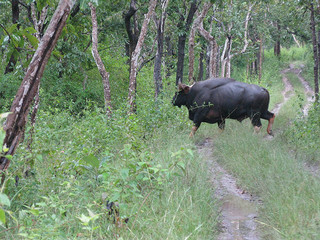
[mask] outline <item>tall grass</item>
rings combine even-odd
[[[264,238],[269,239],[318,239],[320,235],[319,222],[320,218],[320,183],[319,178],[315,177],[305,167],[305,163],[309,157],[305,154],[299,154],[300,149],[297,145],[301,144],[293,134],[287,134],[295,128],[294,122],[301,114],[301,107],[305,103],[306,99],[303,92],[303,88],[295,75],[291,74],[287,75],[293,85],[295,90],[295,94],[282,108],[275,120],[274,128],[275,136],[272,140],[265,138],[265,126],[260,134],[253,134],[253,130],[249,121],[245,121],[241,124],[233,121],[227,121],[225,132],[214,139],[215,145],[214,152],[222,165],[236,177],[243,188],[259,196],[263,203],[260,207],[260,217],[258,221],[264,229]],[[282,99],[279,89],[281,89],[281,78],[280,74],[278,80],[273,81],[274,84],[270,86],[271,98]],[[307,146],[313,139],[305,139]],[[305,125],[305,128],[312,127],[312,125]],[[199,131],[208,132],[207,128]],[[278,102],[278,101],[272,101],[271,105]],[[262,124],[266,125],[265,120]]]
[[[33,137],[32,151],[28,150],[26,144],[21,145],[11,164],[6,193],[11,199],[11,217],[7,215],[7,226],[0,226],[0,235],[2,239],[168,239],[211,239],[216,230],[217,208],[213,198],[206,165],[198,156],[193,141],[188,137],[190,125],[184,111],[171,107],[169,96],[157,104],[150,102],[140,103],[138,114],[128,116],[125,108],[114,111],[112,119],[107,119],[103,111],[97,108],[93,111],[84,110],[79,116],[74,116],[67,112],[53,109],[39,111],[36,132]],[[107,200],[117,202],[119,214],[111,214],[106,205]],[[29,177],[24,176],[25,169],[31,168],[28,172]],[[15,176],[20,178],[16,187]],[[26,140],[30,137],[26,133]]]

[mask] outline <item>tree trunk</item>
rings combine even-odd
[[[277,33],[276,34],[276,41],[274,47],[274,55],[278,57],[280,57],[281,51],[280,46],[281,48],[280,43],[280,32],[281,28],[279,22],[276,22]]]
[[[166,71],[166,78],[169,78],[171,75],[171,71],[172,71],[174,67],[174,62],[173,64],[172,59],[174,55],[174,53],[173,48],[170,36],[166,36],[165,38],[166,48],[166,55],[165,59]]]
[[[60,35],[68,17],[71,9],[74,3],[72,0],[61,0],[39,45],[30,63],[25,76],[19,89],[16,95],[10,110],[11,114],[7,117],[5,128],[6,134],[3,145],[9,149],[5,154],[10,155],[14,154],[24,130],[30,106],[38,90],[39,84],[46,65]],[[5,171],[10,164],[10,160],[4,157],[0,157],[0,170]]]
[[[194,66],[194,39],[196,31],[198,30],[202,37],[203,37],[209,42],[211,51],[210,52],[209,74],[209,78],[215,76],[216,65],[215,61],[216,57],[216,44],[215,40],[213,36],[211,36],[210,32],[206,31],[203,26],[203,20],[207,14],[209,10],[213,4],[211,3],[205,3],[202,11],[195,19],[190,32],[189,45],[189,82],[193,81],[194,77],[193,78]]]
[[[210,62],[211,48],[209,43],[206,47],[206,79],[210,78],[209,77],[210,69]]]
[[[194,40],[196,33],[197,30],[196,21],[197,23],[196,19],[193,23],[193,24],[190,31],[189,42],[189,74],[188,76],[189,82],[190,84],[193,80],[194,61]]]
[[[109,74],[106,70],[98,51],[98,27],[96,15],[96,9],[94,5],[90,2],[89,1],[90,10],[91,8],[92,24],[92,53],[100,74],[102,78],[102,81],[104,89],[104,95],[106,112],[109,118],[110,117],[111,117],[112,108],[111,103],[110,82],[109,84]]]
[[[42,37],[44,28],[45,19],[47,15],[48,6],[43,7],[40,14],[39,21],[37,18],[38,13],[37,15],[36,7],[34,2],[32,2],[31,5],[31,19],[32,17],[34,27],[36,31],[36,36],[39,41]]]
[[[198,81],[202,81],[203,80],[203,76],[204,70],[203,61],[205,53],[203,52],[206,50],[202,47],[199,58],[199,68],[198,77]]]
[[[234,56],[241,54],[245,52],[249,44],[248,37],[248,24],[250,19],[250,15],[253,7],[255,3],[253,3],[249,5],[245,21],[244,32],[244,44],[242,50],[231,54],[232,44],[232,37],[230,34],[233,24],[231,23],[229,27],[227,39],[226,39],[224,48],[223,53],[221,56],[221,77],[225,77],[223,76],[230,77],[231,75],[231,61]]]
[[[226,77],[227,66],[228,58],[230,62],[230,57],[229,55],[231,51],[231,36],[228,36],[225,41],[224,49],[222,54],[221,57],[221,78]]]
[[[148,12],[145,16],[145,17],[141,30],[137,44],[135,49],[133,53],[132,54],[130,72],[129,87],[128,102],[129,100],[130,112],[132,113],[136,111],[136,106],[135,102],[136,96],[136,80],[137,72],[138,60],[144,40],[145,36],[146,36],[148,24],[156,6],[157,0],[151,0],[150,3],[149,7]]]
[[[124,16],[125,25],[129,40],[129,44],[126,44],[126,53],[128,54],[129,60],[129,66],[130,66],[132,55],[132,54],[136,47],[138,40],[139,35],[139,31],[136,18],[136,13],[137,9],[136,4],[136,0],[131,0],[130,5],[130,7],[128,11]],[[132,25],[131,20],[133,17],[133,28]],[[130,73],[130,69],[129,67],[129,71]]]
[[[198,16],[195,21],[194,21],[190,31],[189,42],[189,70],[188,79],[190,84],[193,80],[194,64],[195,59],[194,52],[195,40],[195,36],[199,22],[197,21],[199,17],[200,16]]]
[[[208,70],[209,72],[209,78],[217,76],[216,75],[216,64],[217,46],[216,41],[214,37],[208,32],[203,28],[203,22],[201,22],[199,28],[199,33],[209,42],[210,50],[210,57]]]
[[[166,10],[169,0],[163,0],[162,3],[162,12],[160,18],[158,22],[157,33],[157,50],[155,58],[154,69],[154,73],[155,93],[155,99],[157,99],[163,87],[162,84],[161,70],[162,64],[163,49],[164,35],[164,29],[166,17]]]
[[[319,73],[320,65],[320,30],[318,30],[318,43],[317,41],[318,47],[318,56],[317,54],[318,60],[317,59],[318,65],[318,77],[316,82],[315,83],[315,98],[317,99],[315,99],[318,104],[320,99],[319,92],[319,83],[320,71]]]
[[[232,55],[231,57],[232,42],[232,38],[230,38],[229,42],[228,53],[227,51],[226,67],[226,77],[229,78],[231,77],[231,61]]]
[[[259,43],[260,41],[259,48],[258,60],[259,64],[259,83],[260,83],[262,76],[262,63],[263,47],[263,39],[262,35],[260,35],[260,39]]]
[[[18,23],[19,19],[19,12],[20,14],[19,7],[19,0],[13,0],[11,1],[12,7],[12,23],[14,24]],[[4,74],[6,74],[14,71],[14,65],[15,67],[17,60],[15,56],[14,57],[14,52],[13,52],[6,67]],[[18,28],[20,27],[18,26],[17,26]],[[16,51],[18,50],[13,50]]]
[[[312,33],[313,54],[314,56],[314,76],[315,92],[316,102],[320,101],[319,100],[319,85],[318,81],[319,77],[319,59],[317,45],[316,29],[315,22],[314,11],[315,13],[314,7],[312,2],[310,5],[310,26]]]
[[[186,35],[190,28],[192,21],[194,15],[198,7],[197,4],[197,0],[193,0],[190,7],[186,22],[184,23],[184,16],[180,16],[180,21],[178,24],[178,28],[184,28],[184,34],[180,35],[178,39],[178,57],[177,66],[176,81],[176,85],[180,84],[179,83],[179,82],[183,82],[183,73],[184,63],[185,51]]]

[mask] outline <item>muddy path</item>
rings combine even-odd
[[[258,197],[252,195],[238,186],[236,179],[221,166],[218,163],[216,158],[213,153],[214,149],[214,143],[212,139],[206,138],[205,140],[197,145],[199,153],[203,159],[207,160],[211,174],[211,181],[214,186],[215,191],[214,196],[221,203],[220,226],[220,233],[218,239],[221,240],[240,240],[244,239],[249,240],[256,240],[261,238],[258,230],[258,224],[256,220],[258,217],[257,205],[262,203],[261,202]]]
[[[247,192],[237,183],[237,179],[225,170],[222,166],[218,164],[218,160],[214,155],[214,142],[211,138],[207,138],[197,144],[198,151],[201,157],[207,161],[208,163],[211,174],[211,181],[215,190],[214,197],[220,201],[220,223],[218,240],[254,240],[263,239],[263,235],[260,228],[259,219],[259,206],[264,203],[259,198],[259,197]],[[304,115],[306,116],[312,103],[312,90],[309,84],[302,78],[300,69],[296,69],[291,64],[290,67],[281,72],[284,89],[282,92],[283,99],[280,103],[276,104],[272,110],[277,116],[283,106],[294,94],[294,90],[292,85],[288,79],[285,73],[292,72],[296,74],[304,87],[307,98],[307,103],[303,109]],[[272,137],[267,137],[271,139],[272,141]]]

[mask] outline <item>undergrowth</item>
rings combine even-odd
[[[6,180],[4,194],[9,196],[11,205],[6,207],[6,224],[0,228],[0,237],[7,239],[161,239],[210,239],[214,234],[217,215],[205,166],[198,157],[193,143],[188,137],[188,129],[190,125],[184,112],[172,107],[168,96],[158,102],[141,104],[137,113],[128,116],[126,108],[114,110],[112,118],[108,119],[103,111],[97,107],[83,110],[78,116],[56,109],[41,109],[38,115],[37,124],[30,150],[27,145],[30,127],[27,128],[24,144],[20,146],[11,163],[10,174]]]

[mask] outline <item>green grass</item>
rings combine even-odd
[[[83,112],[81,117],[75,117],[63,111],[54,114],[41,110],[39,114],[32,152],[28,151],[25,144],[21,144],[10,166],[11,175],[7,177],[6,192],[11,201],[11,206],[7,209],[7,226],[0,226],[0,239],[154,239],[209,239],[215,237],[218,211],[212,195],[212,189],[205,163],[198,157],[193,141],[188,137],[190,125],[185,111],[172,107],[169,100],[165,100],[159,112],[159,106],[146,105],[140,108],[138,115],[126,116],[126,111],[114,111],[114,117],[108,120],[100,110]],[[106,207],[106,200],[118,201],[119,205],[121,227],[113,223],[113,216],[109,216]],[[27,165],[31,165],[28,178],[22,175]],[[14,176],[20,176],[19,185],[15,187]],[[129,223],[124,223],[125,218],[129,218]],[[95,165],[96,159],[101,164]],[[30,136],[26,133],[26,139]]]
[[[260,217],[258,220],[263,228],[264,237],[268,239],[318,239],[320,235],[319,223],[320,217],[320,181],[304,168],[304,164],[307,158],[302,154],[297,154],[295,146],[291,144],[285,131],[293,127],[293,123],[296,118],[301,112],[301,107],[305,102],[305,97],[303,93],[303,89],[298,79],[292,74],[287,75],[295,89],[295,94],[282,108],[275,120],[274,129],[276,135],[272,140],[264,139],[267,122],[263,121],[264,127],[260,134],[253,134],[253,130],[249,121],[245,121],[241,124],[234,121],[227,121],[225,132],[215,137],[215,144],[214,151],[220,163],[238,179],[240,185],[245,189],[261,198],[263,204],[260,208]],[[271,87],[271,92],[275,94],[280,94],[280,92],[274,91],[273,88],[278,88],[279,83]],[[201,130],[205,137],[213,136],[206,134],[208,126]],[[280,95],[275,97],[279,99]],[[295,139],[291,137],[291,141]]]
[[[89,101],[87,108],[83,105],[78,116],[62,109],[51,106],[44,106],[39,112],[33,142],[32,151],[28,150],[26,144],[21,144],[12,161],[4,192],[11,199],[11,206],[2,206],[6,211],[6,225],[0,225],[0,239],[213,239],[217,238],[219,203],[215,202],[207,164],[198,156],[195,144],[206,137],[214,138],[215,146],[214,152],[223,166],[239,179],[239,184],[249,191],[258,195],[263,201],[259,220],[263,225],[266,239],[317,239],[320,234],[318,224],[320,216],[320,182],[305,170],[303,164],[311,152],[300,153],[300,146],[304,145],[310,147],[315,138],[317,118],[316,112],[307,120],[305,128],[301,123],[296,123],[297,115],[301,113],[301,107],[305,102],[302,86],[294,75],[287,74],[295,88],[295,95],[282,108],[275,120],[274,131],[276,135],[272,141],[265,139],[267,122],[263,121],[264,127],[260,134],[254,134],[250,121],[245,121],[241,124],[235,121],[227,120],[225,133],[217,134],[217,125],[202,125],[194,140],[188,137],[192,124],[188,119],[187,110],[172,107],[170,101],[173,90],[165,83],[164,101],[155,103],[149,99],[152,94],[152,81],[146,82],[144,78],[150,79],[151,72],[141,72],[140,96],[138,96],[138,114],[128,116],[126,109],[119,106],[114,111],[112,119],[106,119],[104,112]],[[272,55],[272,51],[266,51],[263,77],[260,84],[268,89],[271,95],[270,110],[282,100],[281,92],[283,88],[279,67],[279,61]],[[113,216],[109,216],[106,206],[106,200],[118,201],[122,226],[113,224]],[[297,49],[294,53],[286,52],[284,59],[304,62],[310,56]],[[28,178],[23,175],[28,166],[32,166]],[[310,75],[310,65],[306,64],[306,76]],[[16,175],[21,179],[17,187],[14,180]],[[312,147],[313,158],[319,158]],[[307,135],[301,130],[311,128]],[[122,223],[126,218],[130,218],[128,223]],[[235,73],[240,74],[243,69],[238,69]],[[27,127],[26,141],[29,136]],[[302,132],[305,136],[299,139]]]

